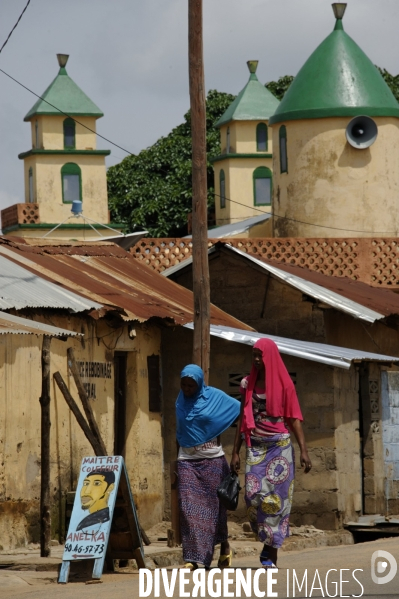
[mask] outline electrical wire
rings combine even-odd
[[[25,7],[19,17],[17,21],[3,44],[0,49],[0,53],[1,53],[4,47],[5,47],[14,31],[18,25],[22,17],[29,5],[31,0],[28,0],[28,1]]]
[[[31,93],[39,99],[40,99],[56,110],[61,114],[71,119],[76,123],[80,125],[97,136],[130,155],[134,157],[133,153],[100,134],[86,125],[75,119],[73,116],[66,113],[42,97],[10,75],[2,69],[0,67],[0,72],[8,77],[22,87]]]
[[[253,206],[252,209],[265,214],[269,214],[278,218],[311,226],[328,229],[342,231],[346,231],[356,233],[366,233],[376,235],[391,235],[396,236],[398,232],[389,232],[357,230],[346,228],[342,228],[323,225],[315,223],[311,223],[288,217],[279,215],[273,212],[268,212],[260,209]],[[224,197],[225,200],[239,205],[248,208],[248,205],[230,199],[225,196]],[[215,193],[214,195],[220,198],[220,195]]]

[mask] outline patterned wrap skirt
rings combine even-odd
[[[215,544],[226,541],[228,536],[227,523],[227,510],[220,504],[217,494],[217,488],[230,471],[226,458],[223,456],[218,458],[193,460],[178,460],[178,466],[180,525],[183,549],[183,557],[186,562],[197,562],[209,567],[213,557]]]
[[[289,518],[291,509],[294,485],[295,464],[294,451],[289,436],[285,434],[279,434],[268,437],[261,441],[251,440],[252,447],[247,447],[246,459],[245,496],[248,518],[253,531],[262,543],[275,548],[281,547],[285,538],[289,536]]]

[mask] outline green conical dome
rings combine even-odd
[[[255,73],[257,61],[249,61],[248,65],[251,72],[249,80],[247,84],[217,122],[215,126],[219,127],[232,121],[243,120],[269,120],[270,116],[274,114],[279,104],[279,100],[263,85],[259,81]]]
[[[380,116],[399,117],[399,105],[388,86],[377,69],[355,42],[343,30],[342,21],[338,19],[334,30],[318,47],[300,70],[271,119],[270,124],[284,121],[315,118],[366,115],[372,117]]]
[[[103,113],[77,85],[68,75],[65,68],[61,67],[58,74],[40,98],[26,115],[23,121],[28,121],[35,115],[54,115],[58,116],[62,113],[74,116],[85,116],[102,117]]]

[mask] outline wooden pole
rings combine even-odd
[[[101,455],[105,456],[108,455],[106,448],[96,421],[94,415],[93,411],[80,377],[77,365],[75,360],[73,348],[68,348],[67,353],[68,365],[74,379],[86,416],[89,426],[101,447],[103,452]]]
[[[206,382],[208,382],[209,368],[210,338],[210,295],[208,253],[207,220],[207,167],[206,144],[206,108],[204,84],[203,50],[202,31],[202,0],[189,0],[189,79],[192,141],[192,230],[193,254],[194,327],[193,344],[193,362],[201,366],[204,372]]]
[[[75,417],[84,434],[91,445],[96,456],[104,456],[103,448],[97,439],[84,418],[84,417],[75,401],[69,391],[60,373],[61,372],[55,372],[54,378],[64,398]]]
[[[40,553],[41,557],[49,557],[51,553],[51,548],[50,544],[51,538],[51,521],[50,498],[50,429],[51,425],[50,416],[50,351],[51,337],[44,335],[42,345],[41,363],[42,369],[42,388],[40,400],[41,408],[41,484],[40,507]]]

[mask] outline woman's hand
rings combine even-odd
[[[240,469],[240,457],[238,453],[233,453],[232,456],[231,460],[230,465],[231,472],[236,473],[238,473]]]
[[[304,473],[308,473],[311,469],[312,468],[312,464],[308,454],[306,450],[302,450],[300,454],[300,462],[302,467],[304,467]]]

